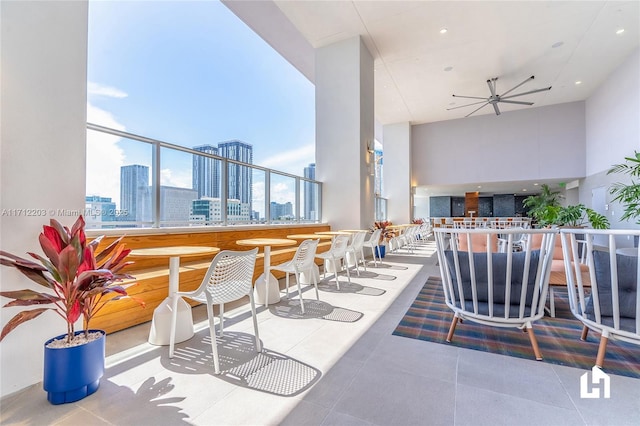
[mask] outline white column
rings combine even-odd
[[[85,183],[85,166],[88,2],[84,1],[37,2],[33,1],[2,1],[0,5],[1,75],[1,93],[2,126],[0,132],[0,212],[0,249],[22,256],[28,251],[41,253],[37,237],[51,216],[70,227],[76,218],[61,216],[59,210],[80,210],[84,209]],[[52,312],[46,312],[39,317],[21,325],[6,337],[0,345],[1,397],[42,380],[43,344],[47,339],[66,332],[65,322]],[[3,291],[39,287],[13,269],[0,266],[0,279]],[[3,327],[21,308],[5,308],[0,310]],[[29,217],[23,209],[29,209]]]
[[[411,124],[407,122],[383,126],[383,155],[384,195],[388,200],[388,219],[395,224],[409,223],[411,216],[412,201],[411,192],[412,182],[411,159]]]
[[[370,173],[370,163],[375,159],[367,151],[367,146],[373,147],[374,139],[374,93],[373,58],[359,36],[317,49],[316,54],[315,82],[316,88],[316,179],[323,182],[323,200],[322,221],[330,224],[333,229],[357,229],[370,227],[374,219],[374,180]]]

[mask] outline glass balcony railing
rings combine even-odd
[[[250,224],[303,223],[318,223],[321,217],[321,202],[322,182],[273,170],[219,155],[218,147],[206,145],[189,148],[93,124],[87,123],[87,154],[85,219],[89,228],[127,228],[242,225]],[[224,142],[224,152],[231,153],[238,159],[252,158],[251,145],[238,141]]]

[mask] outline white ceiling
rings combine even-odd
[[[462,118],[478,106],[450,110],[446,109],[476,101],[452,98],[452,94],[485,97],[490,95],[486,80],[498,76],[498,93],[502,93],[535,74],[535,78],[511,94],[551,86],[552,90],[520,97],[514,100],[535,102],[534,107],[587,99],[611,72],[640,45],[640,1],[294,1],[223,1],[226,5],[313,82],[314,49],[345,39],[360,35],[374,58],[375,76],[375,116],[381,124],[408,122],[417,124]],[[502,113],[531,106],[499,104]],[[475,114],[495,114],[492,106],[486,106]],[[623,27],[625,32],[616,34]]]

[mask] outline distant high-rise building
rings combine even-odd
[[[317,185],[310,182],[304,181],[304,220],[310,220],[314,221],[318,219],[317,204]],[[304,168],[304,177],[310,179],[315,180],[315,162],[308,165],[310,166]]]
[[[198,155],[193,155],[192,185],[193,189],[197,191],[197,198],[208,197],[220,197],[220,160]],[[193,148],[194,150],[209,154],[218,155],[218,148],[212,145],[201,145]]]
[[[160,219],[165,225],[172,226],[176,226],[183,225],[189,221],[192,202],[198,198],[197,192],[193,189],[165,186],[160,186]]]
[[[149,184],[149,167],[140,165],[121,166],[120,191],[120,209],[122,213],[118,219],[124,221],[151,221],[151,194]]]
[[[293,211],[293,207],[291,202],[282,203],[270,202],[270,216],[272,221],[277,220],[294,220]]]
[[[236,199],[251,206],[252,198],[252,170],[248,167],[230,163],[228,165],[228,172],[227,185],[228,189],[227,196],[228,199]],[[218,155],[227,158],[241,162],[253,164],[253,153],[252,145],[238,140],[233,140],[218,143]]]
[[[108,197],[102,197],[95,195],[93,196],[85,196],[85,210],[84,217],[86,222],[87,228],[101,228],[110,227],[100,223],[103,222],[115,222],[117,219],[116,203],[112,201],[112,198]]]
[[[191,211],[189,220],[192,224],[201,225],[206,225],[218,223],[222,221],[222,204],[220,198],[210,198],[206,197],[201,199],[192,201]],[[246,222],[250,219],[250,212],[248,203],[243,203],[236,199],[227,199],[227,223]]]
[[[383,196],[382,192],[383,172],[383,150],[375,150],[374,156],[375,162],[375,170],[374,191],[378,196]]]

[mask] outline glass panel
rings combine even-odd
[[[227,224],[244,224],[251,223],[252,199],[253,201],[252,192],[253,194],[252,182],[253,176],[251,167],[232,163],[228,163],[227,192]]]
[[[301,222],[319,222],[319,184],[312,182],[301,180],[300,192],[301,208]]]
[[[387,219],[387,199],[379,197],[375,197],[375,220],[378,221],[386,221]]]
[[[189,225],[190,219],[190,211],[194,200],[198,199],[198,193],[193,187],[192,169],[194,164],[193,159],[194,155],[171,149],[161,147],[160,162],[160,227],[175,226],[185,226]]]
[[[252,188],[251,215],[252,223],[260,223],[262,224],[266,223],[266,218],[265,213],[266,209],[265,192],[266,171],[259,169],[252,169]]]
[[[270,217],[271,223],[285,223],[295,221],[296,218],[294,210],[295,206],[295,178],[285,176],[275,173],[271,173],[270,184]]]
[[[87,157],[85,217],[88,229],[124,227],[148,227],[153,225],[152,206],[152,190],[150,186],[150,179],[152,175],[152,145],[123,138],[92,130],[87,130]]]
[[[195,196],[190,205],[189,220],[189,225],[217,225],[222,224],[224,219],[222,214],[221,201],[221,180],[222,160],[212,158],[202,155],[198,155],[184,154],[189,157],[191,170],[191,186],[195,192]],[[211,145],[202,145],[194,147],[195,150],[205,153],[212,154],[217,154],[217,148]]]

